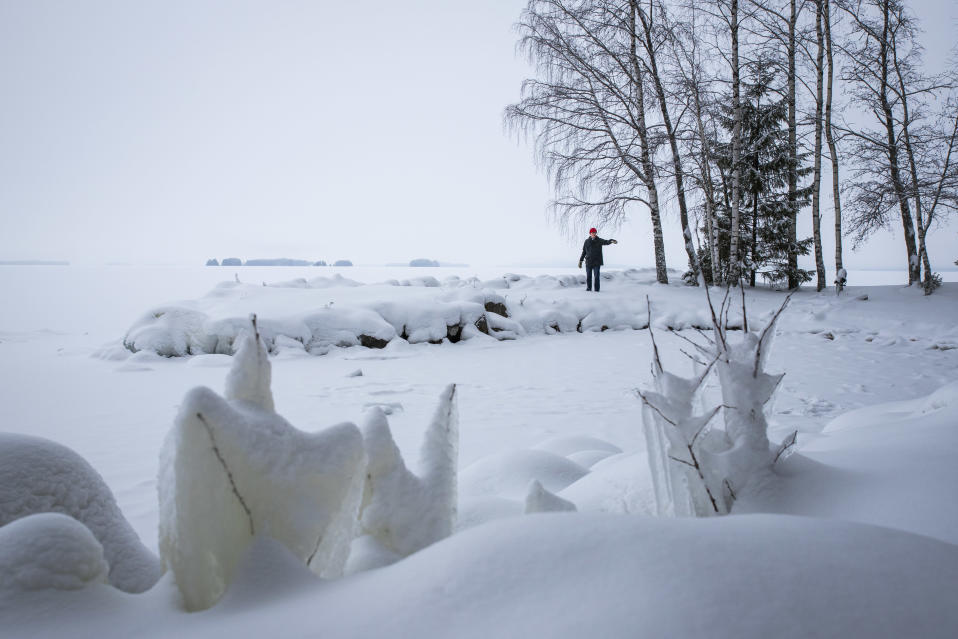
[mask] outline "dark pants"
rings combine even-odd
[[[600,271],[601,265],[592,265],[586,264],[586,278],[587,290],[593,290],[593,277],[594,279],[594,290],[599,293],[600,289]]]

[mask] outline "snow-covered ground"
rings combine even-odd
[[[642,409],[632,389],[650,387],[652,347],[645,325],[646,295],[651,302],[653,327],[665,366],[686,374],[688,342],[709,316],[701,289],[657,285],[651,272],[607,270],[600,295],[573,285],[576,269],[191,268],[117,267],[0,267],[0,422],[4,431],[47,438],[72,449],[98,471],[146,548],[158,553],[160,451],[189,389],[204,385],[222,394],[233,358],[216,352],[166,358],[149,349],[159,333],[146,331],[136,354],[121,345],[158,308],[192,312],[193,320],[163,324],[162,330],[234,339],[249,313],[255,312],[272,349],[272,390],[276,411],[301,431],[318,432],[340,422],[364,423],[371,407],[381,408],[410,471],[416,471],[420,444],[447,384],[456,383],[459,421],[458,523],[453,535],[388,566],[329,581],[316,579],[285,547],[262,537],[255,542],[223,599],[208,611],[186,613],[170,573],[145,594],[130,594],[98,583],[79,590],[29,590],[0,575],[0,636],[351,636],[441,637],[582,636],[958,636],[958,499],[958,284],[949,281],[931,297],[896,284],[849,288],[841,297],[804,290],[795,295],[779,323],[767,371],[787,373],[768,414],[774,443],[798,429],[798,449],[761,488],[737,501],[729,518],[701,520],[656,518],[642,429]],[[476,331],[457,343],[411,339],[416,328],[472,322],[485,301],[502,301],[511,315],[495,338]],[[91,542],[49,518],[32,527],[0,527],[0,568],[10,576],[32,560],[18,540],[46,527],[74,544],[79,563]],[[386,348],[340,347],[349,337],[324,333],[333,317],[354,335],[382,321],[395,332]],[[524,515],[533,479],[579,511]],[[749,323],[762,325],[785,298],[780,292],[749,291]],[[89,562],[83,566],[94,581],[102,571]]]

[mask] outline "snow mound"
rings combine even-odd
[[[121,512],[111,491],[97,471],[79,455],[65,446],[42,438],[12,433],[0,433],[0,527],[24,517],[40,513],[62,513],[82,523],[97,540],[108,563],[110,583],[121,590],[133,593],[145,592],[156,583],[161,573],[159,561],[143,544]]]
[[[495,454],[479,459],[465,469],[460,473],[461,494],[471,496],[496,495],[521,501],[525,500],[530,482],[537,480],[549,491],[558,492],[587,474],[589,470],[564,457],[544,451],[536,450],[517,450]]]
[[[584,450],[568,454],[568,459],[586,468],[592,468],[597,463],[614,455],[615,454],[608,451],[598,450]]]
[[[822,436],[804,442],[799,438],[800,450],[780,465],[772,482],[736,505],[735,512],[778,512],[834,518],[896,528],[958,544],[958,500],[946,497],[958,483],[958,428],[958,382],[952,382],[919,399],[881,404],[851,411],[833,420]]]
[[[576,504],[578,509],[583,512],[599,512],[652,515],[656,514],[656,503],[647,456],[643,453],[624,453],[608,457],[595,464],[587,475],[560,491],[559,496]]]
[[[754,637],[803,638],[810,636],[889,637],[952,637],[958,627],[958,609],[954,606],[952,585],[958,577],[958,546],[892,530],[847,523],[781,516],[750,516],[709,519],[661,519],[588,514],[545,514],[499,521],[468,530],[382,571],[376,583],[342,583],[342,592],[327,592],[320,609],[335,610],[349,601],[375,601],[375,593],[392,592],[388,604],[371,605],[365,612],[368,628],[385,623],[396,636],[505,637],[545,636],[555,638],[648,636],[653,637]],[[356,626],[342,618],[330,621],[328,636],[348,636]],[[918,573],[928,579],[901,579],[901,575]],[[477,598],[476,592],[495,593]]]
[[[11,592],[30,590],[77,590],[93,583],[106,583],[109,570],[102,547],[93,534],[86,526],[69,516],[57,513],[43,513],[24,517],[0,527],[0,598],[9,597]]]
[[[300,432],[274,411],[270,383],[270,364],[254,318],[253,329],[246,334],[226,381],[226,400],[202,386],[187,393],[161,453],[159,486],[161,558],[172,571],[187,608],[194,611],[214,605],[232,580],[237,566],[257,534],[274,538],[321,577],[340,576],[353,538],[361,495],[365,459],[361,435],[356,425],[344,423],[314,434]]]
[[[907,419],[915,419],[939,411],[948,410],[954,412],[958,411],[958,380],[940,388],[927,396],[915,399],[889,403],[885,403],[850,411],[834,419],[825,426],[823,433],[833,433],[837,431],[895,423]]]
[[[581,434],[577,435],[561,436],[545,440],[535,445],[534,448],[559,455],[566,456],[585,451],[605,451],[611,455],[623,452],[618,446],[606,441],[589,435]]]

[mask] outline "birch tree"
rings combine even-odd
[[[685,172],[679,146],[677,124],[671,114],[670,101],[666,93],[662,70],[659,62],[660,50],[664,43],[673,41],[675,34],[671,32],[667,10],[664,4],[654,4],[650,1],[647,13],[638,2],[631,2],[633,13],[639,27],[648,77],[654,89],[659,107],[672,158],[672,170],[684,246],[687,254],[690,276],[686,280],[691,284],[698,284],[698,262],[692,240],[692,232],[689,221],[685,184]],[[660,23],[657,29],[653,23],[653,10],[658,13]]]
[[[849,63],[845,70],[844,79],[850,85],[853,98],[864,112],[871,114],[878,128],[844,125],[843,130],[851,137],[855,168],[854,178],[849,187],[850,198],[847,202],[852,208],[851,228],[856,234],[856,243],[861,243],[873,230],[889,226],[891,212],[897,207],[903,231],[909,285],[920,281],[920,267],[914,222],[909,205],[900,157],[899,138],[901,131],[894,110],[898,105],[894,89],[894,63],[892,42],[897,38],[901,25],[897,18],[900,5],[896,0],[853,0],[840,5],[852,24],[852,40],[845,50]]]
[[[817,276],[816,281],[816,289],[820,292],[826,287],[825,270],[821,234],[821,197],[823,129],[824,86],[824,61],[825,53],[824,18],[825,6],[830,0],[816,0],[815,23],[816,45],[816,56],[813,66],[815,73],[815,98],[813,167],[812,204],[813,241]]]
[[[506,108],[505,119],[512,130],[533,136],[539,160],[552,178],[558,196],[552,205],[561,223],[622,224],[637,204],[648,209],[653,231],[652,245],[658,282],[668,282],[661,216],[661,206],[654,162],[658,141],[650,134],[647,116],[645,64],[640,55],[641,44],[636,23],[637,0],[529,0],[517,26],[520,36],[519,49],[527,54],[536,71],[536,77],[524,81],[520,101]]]
[[[832,193],[834,217],[835,263],[836,274],[844,270],[842,248],[842,219],[840,185],[840,172],[838,150],[834,132],[832,116],[834,81],[834,59],[832,33],[831,3],[835,0],[822,0],[822,15],[826,60],[826,93],[824,115],[824,130],[829,152],[832,176]]]

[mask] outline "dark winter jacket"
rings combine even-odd
[[[599,266],[603,265],[603,261],[602,246],[610,244],[614,241],[603,239],[597,236],[594,238],[591,236],[585,240],[579,261],[582,262],[584,260],[587,266]]]

